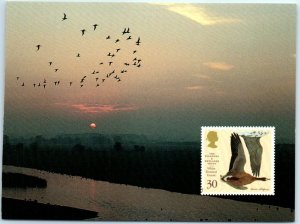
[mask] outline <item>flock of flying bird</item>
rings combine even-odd
[[[131,60],[123,63],[123,69],[119,70],[114,69],[110,72],[106,74],[101,74],[104,76],[100,77],[100,73],[98,70],[94,70],[89,74],[97,76],[94,78],[96,82],[96,87],[100,86],[100,83],[104,83],[106,80],[112,76],[118,82],[122,81],[120,76],[128,72],[128,67],[133,66],[140,69],[141,65],[142,59],[137,57],[138,50],[134,49],[131,54],[133,55],[133,59],[129,59]],[[124,41],[131,41],[132,39],[131,33],[129,27],[123,29],[122,35],[122,39],[121,37],[113,40],[114,47],[114,51],[108,52],[107,57],[110,59],[106,62],[103,61],[98,64],[101,66],[105,66],[105,63],[109,68],[111,67],[113,68],[114,62],[112,59],[117,56],[118,52],[122,50],[118,45],[119,42]],[[54,81],[49,82],[45,78],[41,81],[29,84],[35,87],[42,87],[45,89],[48,84],[53,84],[54,86],[58,86],[62,83],[59,79]],[[80,88],[84,86],[86,79],[89,76],[85,75],[78,81]],[[20,76],[16,77],[18,85],[24,87],[25,83]],[[139,36],[135,42],[135,46],[140,47],[141,41]],[[42,45],[37,43],[36,48],[36,52],[42,51]],[[86,28],[81,30],[81,36],[86,36]],[[68,19],[66,14],[64,13],[63,17],[61,21],[65,21]],[[54,62],[49,60],[48,65],[49,67],[53,67]],[[76,83],[70,80],[66,85],[71,86]],[[98,24],[93,25],[93,31],[96,31]],[[112,40],[112,38],[109,34],[105,39],[108,40]],[[59,68],[52,68],[55,73],[59,71]],[[81,53],[77,53],[75,57],[79,58],[81,57]]]

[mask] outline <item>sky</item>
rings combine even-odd
[[[295,77],[296,55],[296,6],[277,4],[180,4],[166,3],[162,4],[136,3],[50,3],[8,2],[6,10],[6,34],[4,130],[5,134],[17,136],[33,136],[39,134],[48,136],[65,133],[130,133],[147,135],[151,138],[182,141],[192,141],[199,140],[201,126],[276,126],[276,140],[293,142],[295,133]],[[134,66],[132,60],[136,57],[141,60],[141,67]],[[32,86],[42,82],[46,78],[46,88]],[[122,30],[130,26],[130,34],[122,35]],[[90,122],[98,124],[96,129],[89,129]],[[84,86],[80,89],[80,80],[85,75]],[[114,69],[115,74],[109,78],[105,76]],[[115,53],[115,58],[107,57],[108,52]],[[113,77],[116,73],[121,78],[120,83]],[[135,43],[139,36],[141,41],[139,47]],[[84,36],[80,35],[82,28],[86,30]],[[65,12],[68,19],[61,21]],[[55,87],[54,82],[59,80],[60,84]],[[132,40],[126,40],[127,36],[132,36]],[[99,77],[97,88],[95,77]],[[94,31],[93,24],[99,24]],[[113,61],[112,66],[108,65],[108,61]],[[97,70],[100,74],[90,74]],[[42,47],[37,51],[38,43]],[[49,60],[54,63],[49,67]],[[127,73],[120,73],[125,68]],[[130,67],[123,64],[130,63]],[[121,40],[115,43],[116,38]],[[105,39],[109,35],[111,39]]]

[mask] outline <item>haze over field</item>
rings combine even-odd
[[[295,95],[296,9],[295,5],[233,4],[151,4],[139,3],[135,4],[117,3],[21,3],[7,2],[6,52],[6,75],[4,133],[13,136],[52,135],[67,133],[134,133],[160,138],[182,141],[198,140],[200,135],[200,127],[206,125],[223,125],[276,126],[276,139],[294,143],[295,121]],[[122,48],[114,60],[116,71],[121,71],[124,62],[132,60],[132,51],[137,50],[137,56],[143,60],[140,68],[128,67],[128,72],[120,82],[109,80],[96,87],[92,70],[99,70],[102,76],[113,70],[106,64],[102,68],[98,62],[108,63],[107,53],[118,48]],[[129,26],[132,37],[131,43],[123,38],[122,31]],[[42,82],[45,78],[49,84],[46,89],[33,87],[34,83]],[[80,79],[86,74],[86,85],[80,89]],[[89,129],[90,122],[97,123],[97,129]],[[138,37],[142,38],[140,46],[134,45]],[[53,84],[55,80],[60,80],[60,87]],[[69,19],[62,22],[64,12]],[[49,68],[48,61],[53,61],[53,67]],[[26,84],[22,87],[16,77]],[[98,24],[97,30],[93,30],[93,24]],[[82,29],[86,29],[84,36],[80,35]],[[112,37],[112,41],[105,40],[108,35]],[[121,40],[118,44],[113,42],[117,38]],[[79,51],[81,56],[79,61],[76,56]],[[74,82],[73,86],[68,85],[70,81]],[[42,47],[37,51],[38,43]],[[52,70],[59,67],[57,73]]]

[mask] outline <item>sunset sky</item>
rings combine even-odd
[[[4,133],[13,136],[33,136],[39,134],[50,136],[65,133],[124,133],[143,134],[150,137],[168,140],[189,141],[199,140],[201,126],[275,126],[277,139],[293,142],[295,131],[295,77],[296,55],[296,5],[266,4],[195,4],[99,3],[20,3],[8,2],[6,10],[6,56]],[[117,82],[112,76],[103,83],[101,79],[114,69],[122,82]],[[134,56],[141,60],[141,67],[132,66]],[[47,82],[47,87],[32,87],[34,83],[42,83],[45,78]],[[87,76],[83,87],[79,88],[82,76]],[[96,129],[89,129],[90,122],[98,124]],[[131,33],[122,35],[122,31],[128,27]],[[115,53],[114,59],[107,56],[109,52]],[[99,87],[96,87],[95,77],[99,77]],[[135,43],[139,36],[141,41],[139,47]],[[82,28],[86,30],[85,36],[80,35]],[[121,69],[127,69],[128,73],[120,74]],[[61,21],[65,12],[68,19]],[[55,86],[54,82],[60,80],[59,86]],[[94,71],[99,71],[98,75],[90,74]],[[93,24],[99,25],[94,32]],[[131,34],[132,40],[125,40]],[[108,65],[108,61],[113,61],[112,66]],[[116,54],[117,47],[122,49]],[[37,51],[38,43],[42,47]],[[49,60],[54,63],[49,67]],[[131,66],[124,66],[127,61]],[[111,39],[105,40],[109,34]],[[115,43],[116,38],[121,40]],[[76,57],[80,52],[80,58]]]

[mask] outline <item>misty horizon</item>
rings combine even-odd
[[[146,139],[145,143],[154,142],[179,142],[177,143],[184,142],[188,142],[201,143],[201,138],[195,139],[187,139],[183,138],[179,139],[173,138],[168,138],[164,136],[158,137],[159,136],[154,136],[138,133],[116,133],[96,132],[86,132],[82,133],[57,133],[53,135],[43,135],[39,133],[40,134],[25,136],[21,136],[23,135],[18,136],[13,134],[9,135],[10,134],[4,134],[4,136],[8,136],[10,140],[18,141],[25,140],[32,140],[36,138],[37,137],[41,137],[46,140],[49,140],[57,138],[66,137],[72,138],[79,137],[113,137],[111,138],[118,137],[125,137],[123,136],[132,137],[140,137]],[[284,138],[276,138],[276,140],[275,144],[295,144],[292,139]]]

